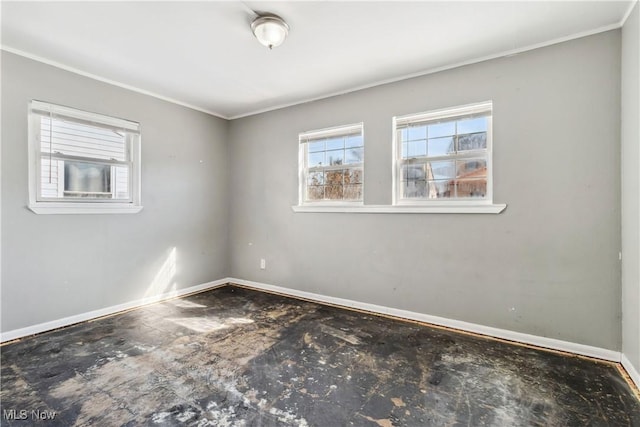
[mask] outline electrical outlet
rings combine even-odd
[[[261,259],[260,262],[260,269],[265,270],[266,268],[266,261],[265,259]]]

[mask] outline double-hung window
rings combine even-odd
[[[363,123],[344,126],[306,132],[299,134],[299,160],[300,170],[299,205],[310,204],[363,203],[363,176],[364,154]]]
[[[140,132],[139,123],[39,101],[30,101],[29,112],[30,208],[37,213],[124,213],[140,211]]]
[[[476,104],[436,111],[409,115],[394,118],[394,163],[395,171],[394,200],[395,204],[434,204],[451,203],[480,204],[492,203],[491,147],[492,143],[492,102]]]

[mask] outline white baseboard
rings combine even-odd
[[[247,287],[344,307],[437,325],[488,336],[555,350],[621,363],[636,384],[640,384],[640,377],[627,358],[619,352],[601,348],[533,335],[451,319],[334,297],[272,285],[235,278],[225,278],[199,285],[129,302],[23,328],[9,331],[0,334],[0,343],[5,342],[89,320],[173,298],[222,286],[228,283],[241,285]]]
[[[621,360],[621,364],[638,389],[640,389],[640,374],[632,364],[629,360],[624,353],[622,353]]]
[[[228,283],[230,279],[226,278],[194,286],[165,293],[155,296],[145,298],[80,314],[23,328],[8,331],[0,334],[0,343],[5,342],[70,325],[131,309],[173,298],[218,287]]]
[[[248,287],[325,303],[387,315],[395,317],[418,321],[488,336],[564,352],[596,358],[619,363],[621,359],[621,352],[575,343],[492,327],[456,320],[403,310],[317,294],[304,291],[234,278],[228,278],[229,282]]]

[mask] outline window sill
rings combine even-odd
[[[28,209],[37,214],[134,214],[141,211],[143,207],[130,204],[102,203],[47,203],[37,203],[28,205]]]
[[[506,208],[507,204],[460,204],[458,205],[411,206],[405,205],[370,205],[348,206],[311,206],[307,205],[301,206],[292,206],[293,212],[306,213],[387,213],[397,214],[398,213],[410,214],[433,213],[459,213],[466,214],[470,213],[477,214],[499,214]]]

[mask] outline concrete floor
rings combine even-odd
[[[614,364],[557,354],[474,336],[229,286],[47,333],[1,347],[1,425],[192,426],[498,426],[640,426],[640,403]],[[54,415],[54,419],[36,421]]]

